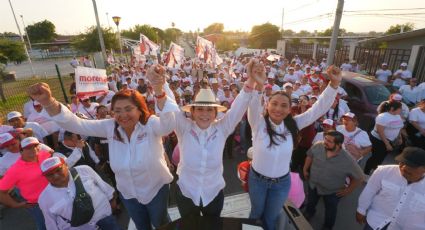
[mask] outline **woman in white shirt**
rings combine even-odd
[[[287,198],[290,186],[290,182],[289,169],[292,151],[297,142],[298,135],[298,131],[311,124],[321,116],[329,109],[337,94],[337,90],[341,80],[341,74],[338,68],[331,66],[327,71],[331,82],[319,98],[319,99],[310,109],[303,113],[292,117],[291,112],[291,96],[282,91],[276,92],[270,96],[268,104],[266,106],[266,113],[262,115],[263,108],[261,105],[261,94],[255,95],[252,99],[248,109],[248,120],[252,128],[253,144],[253,155],[252,166],[249,175],[249,192],[251,204],[251,209],[250,218],[255,219],[261,219],[265,229],[271,230],[275,229],[278,218],[284,204]]]
[[[81,119],[76,116],[63,105],[58,102],[52,96],[48,85],[44,83],[37,83],[29,88],[28,93],[34,96],[35,100],[39,101],[52,119],[65,129],[78,134],[107,138],[108,142],[110,165],[115,175],[117,186],[121,199],[137,229],[151,229],[152,225],[156,228],[169,222],[170,220],[167,210],[168,206],[169,184],[173,179],[165,161],[162,137],[171,132],[169,121],[173,120],[173,113],[165,112],[170,108],[177,107],[172,100],[167,100],[162,88],[154,88],[156,95],[158,108],[163,110],[160,118],[150,113],[142,95],[135,90],[123,90],[115,94],[111,102],[111,109],[114,113],[114,119],[90,120]]]
[[[342,122],[343,124],[336,127],[336,130],[340,132],[344,135],[344,142],[342,147],[357,161],[361,160],[364,156],[371,152],[372,144],[367,133],[363,130],[357,127],[358,122],[357,117],[354,113],[349,112],[344,114],[342,118]]]
[[[408,119],[410,124],[406,129],[408,132],[410,140],[412,140],[414,146],[424,149],[425,149],[425,99],[422,99],[418,104],[416,108],[415,108],[410,111]]]
[[[375,119],[375,126],[371,133],[372,151],[372,155],[366,163],[364,170],[365,174],[369,175],[371,171],[377,168],[384,160],[388,152],[393,151],[393,147],[401,144],[401,130],[404,126],[403,120],[400,115],[401,114],[402,106],[401,102],[397,101],[390,101],[382,106],[382,112]]]
[[[223,208],[224,198],[223,190],[225,183],[223,176],[223,151],[226,140],[230,134],[232,134],[236,126],[240,121],[246,110],[252,96],[251,92],[254,86],[255,82],[253,74],[263,70],[264,66],[256,61],[252,60],[248,65],[248,79],[245,83],[245,87],[238,95],[233,102],[230,110],[225,113],[221,119],[217,119],[217,114],[227,109],[217,103],[215,95],[211,89],[201,89],[195,98],[193,103],[182,107],[182,111],[176,111],[174,116],[175,120],[169,126],[174,128],[178,141],[178,147],[180,151],[180,160],[177,169],[178,178],[176,196],[177,204],[181,217],[190,216],[204,216],[219,217]],[[165,77],[158,75],[152,79],[160,79]],[[190,112],[190,118],[186,117],[184,112]],[[155,88],[155,82],[150,81]]]

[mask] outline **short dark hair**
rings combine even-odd
[[[334,143],[337,144],[342,144],[344,141],[344,136],[341,132],[334,130],[329,130],[324,132],[324,136],[330,136],[334,137]]]

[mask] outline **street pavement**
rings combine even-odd
[[[233,208],[227,208],[226,215],[231,216],[237,215],[247,217],[249,213],[249,201],[248,196],[242,196],[245,201],[241,201],[242,197],[238,194],[243,194],[237,174],[236,169],[238,164],[246,159],[245,155],[235,152],[230,160],[226,155],[223,160],[224,172],[224,177],[226,182],[226,186],[224,192],[227,200],[231,200],[225,204],[225,210],[227,205],[231,205],[235,202],[231,202],[233,195],[239,204],[236,208],[233,204]],[[364,186],[363,184],[362,186],[358,188],[350,195],[341,199],[338,209],[338,214],[334,230],[361,230],[362,226],[356,223],[355,218],[355,213],[357,205],[357,200]],[[0,230],[35,230],[34,223],[33,221],[26,211],[22,209],[6,209],[3,213],[3,219],[0,220]],[[320,230],[323,223],[324,217],[323,202],[319,202],[316,215],[312,218],[311,223],[314,229],[318,229]],[[170,215],[174,218],[178,218],[178,213],[176,214],[174,191],[175,191],[175,182],[172,183],[170,194]],[[118,217],[118,221],[123,228],[127,229],[129,222],[129,218],[123,207],[123,212]],[[388,155],[383,164],[394,164],[394,155]],[[361,163],[364,164],[366,160],[365,158]],[[241,206],[240,202],[245,202]]]
[[[57,76],[57,72],[55,66],[56,63],[59,68],[61,75],[64,76],[74,72],[73,68],[70,64],[71,58],[62,58],[58,59],[38,60],[31,62],[36,76],[42,77],[46,77]],[[22,79],[29,78],[33,76],[31,66],[28,61],[27,61],[18,65],[11,63],[8,64],[6,68],[6,72],[13,71],[16,73],[16,79]]]

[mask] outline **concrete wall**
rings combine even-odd
[[[387,42],[388,46],[388,48],[401,49],[412,49],[410,48],[414,45],[425,45],[425,36],[419,36],[421,37],[417,37],[405,39],[392,41]]]

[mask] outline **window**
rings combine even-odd
[[[390,96],[390,92],[385,86],[381,85],[373,85],[369,86],[363,87],[367,98],[370,103],[374,105],[378,105],[382,102],[388,100],[389,96]]]
[[[348,95],[348,97],[352,99],[361,101],[362,97],[362,94],[359,88],[358,87],[348,82],[346,82],[345,85],[345,89]]]

